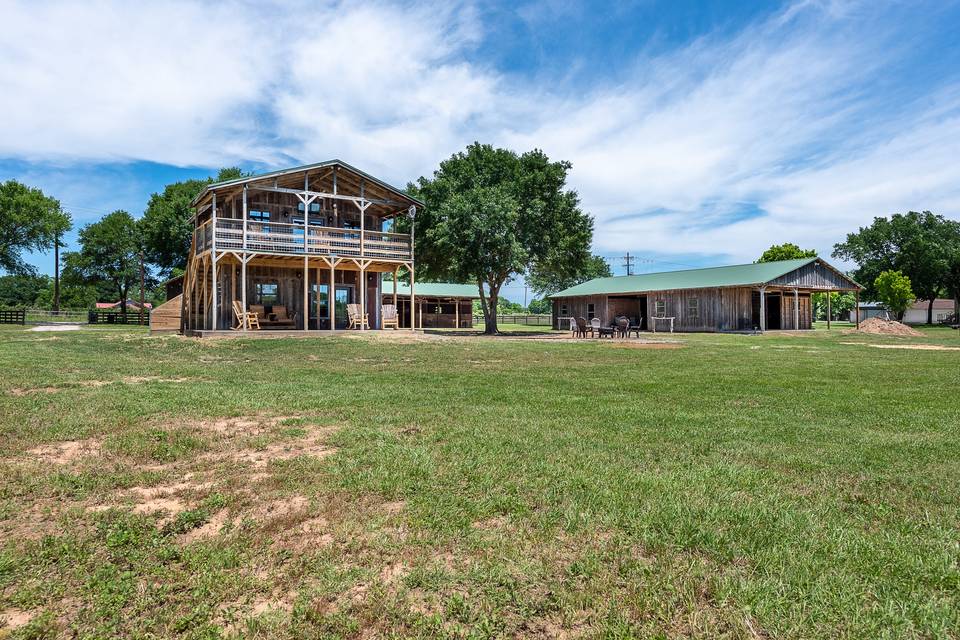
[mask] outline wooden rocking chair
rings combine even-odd
[[[250,329],[259,330],[260,328],[258,314],[254,312],[244,312],[241,303],[238,301],[233,301],[232,305],[236,321],[236,326],[232,327],[232,330],[240,330],[245,327]]]
[[[381,306],[382,328],[384,329],[391,327],[398,330],[399,328],[399,319],[396,305],[390,304]]]
[[[362,329],[364,328],[369,329],[368,313],[361,313],[359,304],[347,304],[346,306],[349,322],[348,329]]]

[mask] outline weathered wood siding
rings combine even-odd
[[[812,328],[812,311],[811,298],[809,293],[800,293],[796,301],[792,292],[783,292],[781,296],[781,329],[788,330],[800,329],[804,330]],[[799,301],[799,311],[800,327],[795,327],[795,303]]]
[[[674,330],[679,331],[739,331],[753,329],[753,324],[750,287],[735,288],[688,289],[652,292],[647,295],[647,314],[649,318],[657,316],[674,317]],[[691,312],[691,302],[697,300],[698,312],[695,317]],[[669,330],[669,323],[659,322],[656,330]],[[662,313],[656,314],[657,301],[662,301],[665,307]]]
[[[580,317],[590,320],[589,305],[594,304],[594,311],[593,315],[601,318],[601,322],[607,323],[607,295],[592,295],[554,300],[554,328],[565,329],[570,328],[566,322],[558,326],[561,318]]]
[[[857,288],[853,281],[818,262],[813,262],[785,275],[773,280],[768,283],[769,285],[791,287],[832,290],[847,289],[851,290]]]
[[[158,306],[150,313],[150,329],[151,333],[167,332],[179,332],[181,324],[181,313],[182,299],[181,295],[177,295]]]

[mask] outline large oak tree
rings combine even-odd
[[[141,230],[136,220],[126,211],[118,210],[104,216],[101,220],[83,227],[79,232],[80,250],[65,254],[64,280],[75,285],[92,285],[116,294],[121,302],[121,309],[125,314],[130,288],[139,284],[142,249],[142,239]]]
[[[577,193],[565,187],[571,163],[551,160],[539,149],[521,154],[484,144],[475,143],[441,163],[431,178],[422,177],[408,188],[411,194],[427,204],[416,220],[416,257],[418,278],[475,282],[478,287],[487,333],[497,333],[496,313],[502,287],[518,275],[530,272],[563,276],[580,273],[588,264],[593,228],[593,219],[581,210]]]
[[[932,323],[933,302],[948,286],[951,263],[957,241],[958,223],[927,211],[893,215],[889,218],[877,217],[872,224],[848,235],[846,241],[835,245],[832,256],[858,263],[858,269],[853,272],[853,277],[865,286],[867,296],[876,298],[878,294],[875,285],[876,278],[884,271],[899,271],[909,278],[913,291],[920,299],[928,302],[927,323]]]
[[[70,216],[62,210],[59,201],[46,195],[39,189],[29,187],[15,180],[9,180],[0,184],[0,269],[12,274],[33,273],[33,268],[23,260],[22,253],[26,251],[45,251],[59,247],[60,238],[72,227]]]

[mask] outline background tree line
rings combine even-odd
[[[220,169],[215,177],[182,181],[167,185],[163,192],[152,194],[141,218],[136,219],[126,210],[117,210],[79,229],[77,250],[59,255],[60,240],[72,227],[72,219],[57,200],[14,180],[0,184],[0,268],[8,274],[0,277],[0,306],[32,306],[57,308],[89,308],[97,301],[120,302],[122,310],[126,310],[127,300],[139,297],[142,284],[145,301],[153,303],[163,302],[166,294],[157,284],[183,273],[192,236],[192,200],[210,183],[246,176],[238,167]],[[55,275],[51,277],[37,274],[35,269],[23,260],[24,251],[54,251]]]

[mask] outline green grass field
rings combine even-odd
[[[957,638],[960,630],[960,334],[932,328],[921,338],[894,338],[819,331],[795,336],[673,335],[665,349],[621,343],[457,336],[218,340],[151,337],[136,328],[40,333],[4,326],[0,331],[0,611],[0,636],[109,638],[598,637]]]

